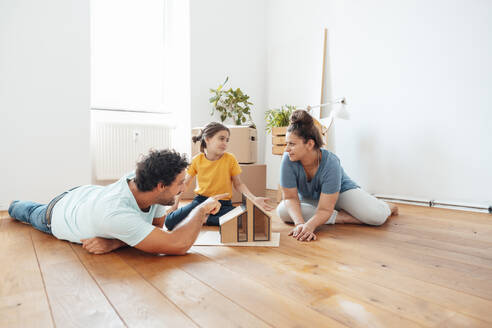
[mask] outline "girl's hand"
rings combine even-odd
[[[165,213],[166,215],[177,210],[178,206],[176,203],[175,204],[168,208]]]
[[[177,210],[179,205],[180,197],[180,195],[176,195],[174,198],[174,203],[171,207],[166,210],[166,215]]]
[[[313,228],[308,224],[310,223],[302,223],[304,224],[299,224],[290,231],[288,235],[300,241],[307,241],[316,240],[317,238],[315,234],[314,233],[315,228]]]
[[[263,197],[255,197],[254,202],[255,202],[268,211],[272,211],[275,208],[272,203],[273,203],[269,198]]]

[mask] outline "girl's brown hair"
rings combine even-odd
[[[287,129],[287,132],[292,133],[303,139],[305,143],[311,139],[314,141],[316,149],[320,149],[324,144],[319,130],[315,125],[312,117],[307,111],[303,110],[295,110],[291,115],[290,120],[290,124]]]
[[[205,139],[207,138],[211,138],[217,133],[221,131],[226,131],[230,134],[230,130],[224,125],[220,123],[216,122],[210,122],[202,129],[200,134],[197,136],[193,136],[192,139],[193,143],[196,143],[197,141],[201,141],[200,146],[200,151],[203,152],[206,147],[206,144]]]

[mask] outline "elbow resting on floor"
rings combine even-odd
[[[171,255],[185,255],[189,249],[190,249],[193,244],[194,243],[191,243],[183,241],[178,241],[170,248],[168,250],[166,253],[166,254]]]

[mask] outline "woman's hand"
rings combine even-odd
[[[272,205],[272,201],[268,198],[264,197],[255,197],[254,200],[254,202],[258,204],[261,207],[268,211],[271,211],[276,208]]]
[[[311,227],[311,226],[308,221],[308,223],[304,223],[296,225],[289,233],[288,235],[300,241],[307,241],[316,240],[317,238],[315,234],[314,233],[315,228]]]

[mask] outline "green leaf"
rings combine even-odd
[[[251,113],[252,109],[249,106],[254,104],[247,100],[251,98],[239,88],[234,89],[230,86],[227,90],[225,86],[229,79],[227,76],[223,83],[219,85],[217,89],[210,88],[209,90],[212,95],[209,98],[209,103],[211,103],[213,108],[210,113],[212,115],[217,111],[220,115],[222,122],[224,122],[227,118],[231,118],[235,123],[239,125],[248,121],[248,118],[254,127],[256,125],[252,122]]]
[[[269,133],[273,127],[277,127],[288,126],[290,117],[293,111],[297,107],[290,105],[285,105],[278,109],[270,109],[265,112],[266,129]]]

